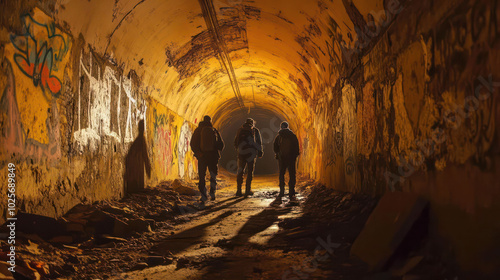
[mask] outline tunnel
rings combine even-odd
[[[500,259],[500,110],[498,95],[500,75],[500,4],[498,0],[323,0],[311,1],[289,0],[25,0],[0,2],[1,183],[0,272],[16,279],[105,279],[375,279],[498,279]],[[200,203],[198,159],[191,147],[192,138],[206,115],[225,143],[218,162],[217,199],[206,204]],[[234,141],[238,130],[251,117],[263,138],[263,156],[255,162],[253,197],[235,198],[238,164]],[[278,158],[273,148],[283,120],[289,123],[290,130],[297,136],[300,153],[297,159],[297,201],[279,197]],[[136,187],[144,191],[132,194],[131,173],[140,177]],[[17,273],[7,269],[17,265]]]

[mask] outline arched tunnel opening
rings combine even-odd
[[[500,84],[500,0],[321,0],[313,1],[291,0],[23,0],[0,2],[0,197],[0,278],[15,279],[419,279],[497,279],[500,274],[500,163],[500,100],[497,95]],[[234,138],[247,117],[254,119],[263,139],[264,155],[256,160],[253,181],[238,183]],[[279,142],[282,148],[277,159],[272,145],[283,121],[289,122],[291,133],[284,129]],[[211,116],[211,125],[220,132],[226,148],[222,149],[212,131],[203,116]],[[240,197],[237,184],[245,185]]]

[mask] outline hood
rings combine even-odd
[[[199,123],[199,127],[210,126],[212,126],[212,123],[209,121],[202,121]]]
[[[288,135],[293,135],[293,132],[288,128],[284,129],[282,129],[279,131],[279,135],[283,136]]]
[[[251,130],[253,129],[253,125],[251,125],[247,123],[246,123],[242,125],[242,129]]]

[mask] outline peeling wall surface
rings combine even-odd
[[[325,0],[313,1],[211,0],[217,16],[219,40],[214,40],[214,31],[208,27],[198,0],[122,0],[84,1],[48,0],[41,3],[33,1],[7,1],[0,3],[1,117],[0,179],[5,181],[7,164],[14,162],[20,175],[18,194],[24,211],[57,217],[77,203],[122,197],[123,193],[124,158],[132,142],[137,137],[139,120],[144,119],[146,138],[153,171],[146,184],[153,186],[161,180],[177,178],[192,179],[196,174],[196,161],[188,147],[192,132],[204,114],[212,115],[217,129],[229,123],[232,116],[242,110],[262,109],[272,111],[288,120],[298,135],[302,152],[299,162],[299,171],[331,188],[380,196],[387,192],[400,191],[417,193],[431,202],[431,232],[440,246],[466,268],[490,272],[497,270],[500,230],[500,156],[499,133],[500,110],[498,95],[500,86],[500,0],[417,1],[405,0]],[[238,81],[243,104],[239,103],[222,59],[221,48],[227,53]],[[6,201],[0,200],[4,212]]]

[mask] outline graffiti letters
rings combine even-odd
[[[14,54],[13,58],[15,63],[19,68],[23,74],[31,78],[35,87],[39,86],[48,100],[50,96],[57,98],[60,95],[62,87],[61,80],[53,74],[60,66],[59,64],[69,51],[70,44],[68,36],[61,33],[55,28],[54,22],[46,23],[37,22],[31,15],[26,15],[21,18],[23,25],[24,34],[20,35],[11,35],[10,39],[13,45],[18,52]]]
[[[181,128],[178,143],[178,151],[179,171],[179,175],[182,179],[184,176],[185,170],[185,166],[184,162],[186,157],[186,154],[189,150],[189,142],[191,138],[192,134],[190,127],[188,122],[185,121]]]
[[[96,148],[102,137],[108,137],[120,143],[128,143],[134,140],[134,132],[133,125],[137,124],[140,119],[146,119],[146,105],[133,97],[133,90],[132,81],[126,77],[117,75],[114,70],[106,65],[102,74],[97,64],[97,71],[93,71],[94,67],[92,61],[92,53],[89,53],[89,66],[87,67],[84,62],[82,53],[80,57],[80,83],[78,89],[78,94],[76,102],[78,110],[78,114],[76,123],[77,127],[74,137],[77,143],[81,146],[85,146],[89,145],[92,151]],[[124,133],[122,136],[122,124],[125,124]],[[122,116],[122,109],[126,112],[126,117]]]
[[[156,128],[155,134],[156,152],[157,154],[156,158],[160,164],[160,171],[165,175],[169,175],[173,157],[172,154],[172,134],[170,130],[170,127],[166,126]]]

